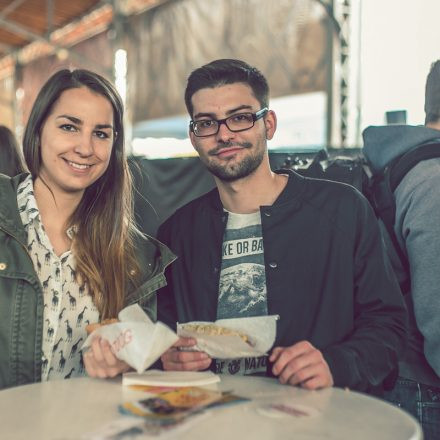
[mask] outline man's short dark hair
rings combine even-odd
[[[185,93],[185,103],[188,111],[191,117],[193,116],[193,106],[191,100],[192,96],[199,90],[205,88],[212,88],[228,84],[240,83],[244,83],[250,86],[254,95],[259,102],[262,108],[268,107],[269,86],[266,79],[258,69],[249,65],[243,61],[232,59],[220,59],[211,62],[193,71],[189,76]]]
[[[432,64],[430,71],[427,78],[425,92],[425,124],[433,122],[440,122],[440,60],[438,60]]]

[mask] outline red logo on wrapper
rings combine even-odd
[[[113,352],[115,353],[119,352],[122,348],[129,344],[132,340],[132,333],[130,329],[127,329],[120,333],[120,335],[113,341],[112,346]]]

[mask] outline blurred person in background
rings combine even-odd
[[[32,108],[24,134],[23,147],[24,156],[29,172],[10,178],[0,175],[0,388],[35,382],[85,375],[85,370],[93,377],[114,376],[128,369],[127,364],[116,359],[107,341],[95,337],[90,349],[82,355],[81,346],[87,336],[86,325],[117,316],[119,311],[127,305],[138,303],[154,321],[156,317],[156,290],[165,284],[164,269],[174,257],[165,246],[139,232],[133,220],[132,185],[124,149],[123,104],[113,85],[100,75],[86,70],[61,70],[50,77],[39,93]]]
[[[10,129],[3,125],[0,125],[0,173],[4,174],[11,177],[24,172],[24,169],[22,157],[19,147],[14,135]]]
[[[396,274],[402,274],[408,285],[403,291],[409,314],[409,340],[408,347],[403,357],[399,359],[399,375],[394,385],[385,395],[386,399],[413,414],[420,422],[423,428],[425,440],[440,439],[440,272],[439,268],[440,240],[440,157],[431,157],[420,161],[406,173],[394,191],[395,206],[396,206],[394,230],[400,249],[405,256],[407,268],[396,259],[392,259]],[[363,133],[365,154],[376,168],[392,161],[408,151],[415,151],[418,147],[433,145],[434,149],[440,149],[440,59],[431,65],[425,88],[425,126],[396,125],[369,127]]]

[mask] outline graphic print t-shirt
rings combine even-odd
[[[222,257],[217,314],[217,319],[236,318],[267,315],[267,298],[263,243],[260,212],[249,214],[242,214],[228,213],[228,221],[223,240]],[[230,360],[216,360],[216,372],[223,374],[265,374],[267,358],[264,356],[260,358],[249,358]]]

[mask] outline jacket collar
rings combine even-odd
[[[166,268],[168,266],[172,263],[177,259],[177,256],[164,244],[155,238],[148,235],[146,235],[146,238],[153,243],[156,247],[160,256],[160,268],[163,272]]]
[[[288,181],[285,187],[273,204],[272,207],[279,207],[287,203],[290,205],[295,204],[299,208],[304,197],[304,193],[306,189],[306,185],[307,179],[290,169],[279,169],[274,171],[275,173],[288,175]],[[219,194],[218,189],[215,188],[207,194],[207,195],[211,208],[219,212],[223,213],[223,206]]]
[[[288,181],[284,189],[274,203],[273,206],[280,206],[288,203],[292,204],[293,203],[300,206],[303,199],[306,186],[307,179],[290,169],[281,169],[273,171],[276,173],[288,175]]]
[[[28,175],[27,173],[23,173],[12,178],[4,175],[0,174],[0,228],[13,235],[23,243],[26,243],[26,233],[23,227],[19,212],[17,201],[17,187]]]

